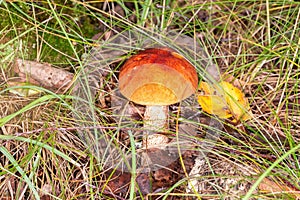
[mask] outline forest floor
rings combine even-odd
[[[299,57],[300,39],[300,2],[279,0],[260,1],[218,0],[142,1],[55,1],[0,1],[0,180],[0,199],[235,199],[300,199],[300,61]],[[245,111],[252,115],[248,120],[221,117],[208,112],[197,103],[199,92],[182,102],[169,106],[169,129],[167,133],[170,141],[176,141],[183,136],[190,146],[174,145],[172,151],[140,148],[145,107],[128,101],[118,93],[118,76],[121,67],[130,56],[148,47],[167,46],[182,54],[195,67],[200,81],[219,83],[219,79],[228,81],[242,92],[250,105]],[[145,154],[157,168],[144,165]]]

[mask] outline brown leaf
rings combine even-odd
[[[109,181],[107,185],[110,192],[115,193],[126,193],[128,188],[128,186],[130,182],[130,177],[131,177],[130,173],[124,173],[117,175],[113,175],[113,176],[110,181]]]
[[[289,194],[295,198],[300,198],[300,191],[298,191],[282,183],[275,182],[270,180],[266,178],[264,178],[262,182],[259,184],[259,188],[262,192],[271,193],[284,194],[282,193]]]
[[[136,179],[136,181],[142,194],[145,195],[150,193],[151,191],[151,183],[148,175],[144,174],[139,174]]]

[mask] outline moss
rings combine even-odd
[[[28,6],[22,3],[21,3],[19,7],[19,4],[13,5],[15,4],[6,4],[1,6],[0,9],[0,19],[1,17],[0,24],[0,30],[2,31],[6,30],[10,30],[6,35],[6,36],[11,37],[15,37],[18,35],[17,34],[14,29],[21,28],[27,28],[27,23],[24,23],[24,19],[21,18],[22,14],[17,10],[22,9],[25,11],[23,12],[27,12],[29,11]]]
[[[22,43],[22,48],[16,55],[23,58],[33,60],[40,59],[40,61],[58,64],[58,65],[69,64],[70,60],[69,56],[75,58],[74,50],[71,46],[49,6],[46,2],[31,3],[21,2],[16,3],[9,3],[1,5],[0,10],[0,29],[5,37],[1,38],[0,43],[4,44],[8,41],[15,40],[12,45],[15,48],[20,50],[20,46],[16,43]],[[88,12],[83,6],[77,5],[74,6],[71,1],[56,1],[55,10],[71,40],[71,42],[79,56],[84,52],[83,43],[94,35],[99,31],[98,22],[93,20],[89,17]],[[40,52],[37,49],[37,40],[42,48]],[[20,36],[20,35],[27,31],[29,32]],[[49,20],[46,23],[45,20]]]

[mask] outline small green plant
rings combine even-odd
[[[134,199],[144,192],[137,183],[138,175],[136,170],[131,171],[132,176],[117,184],[114,180],[120,180],[117,168],[106,170],[99,164],[98,159],[78,135],[80,131],[88,132],[91,128],[101,130],[107,135],[117,138],[110,141],[122,146],[119,140],[123,139],[128,149],[138,155],[133,139],[134,135],[126,138],[119,123],[114,120],[109,100],[118,83],[117,76],[120,66],[128,56],[140,50],[142,42],[148,38],[161,45],[174,45],[172,39],[164,37],[168,33],[174,31],[176,36],[189,36],[202,47],[208,58],[197,55],[195,50],[189,53],[182,48],[178,48],[197,69],[200,80],[206,72],[203,63],[215,63],[222,74],[233,76],[232,83],[238,83],[248,99],[253,116],[253,120],[236,124],[226,120],[221,121],[224,128],[219,133],[218,141],[203,137],[210,125],[190,120],[199,129],[196,136],[189,137],[195,142],[195,146],[189,150],[199,150],[203,144],[211,144],[214,148],[206,148],[205,159],[199,161],[194,154],[179,158],[177,167],[171,179],[166,187],[155,184],[156,190],[148,193],[151,198],[167,198],[171,196],[181,197],[251,199],[295,199],[299,197],[300,157],[299,151],[300,85],[299,58],[300,4],[296,1],[254,1],[231,0],[227,1],[149,1],[59,1],[0,1],[0,139],[1,143],[0,166],[0,198],[39,199],[43,196],[55,199],[113,199],[117,198]],[[73,87],[63,96],[36,86],[24,86],[44,91],[41,96],[20,97],[10,93],[6,83],[17,76],[13,69],[14,58],[19,58],[49,63],[54,66],[74,73],[74,82],[87,66],[85,62],[91,51],[100,50],[108,47],[112,50],[126,50],[124,54],[117,55],[117,61],[106,58],[97,58],[109,66],[108,74],[103,81],[94,83],[100,86],[99,92],[92,96],[89,90],[83,90],[94,113],[87,122],[74,117],[74,113],[81,114],[74,105]],[[104,43],[123,31],[143,34],[143,41],[135,40],[130,45],[121,43],[111,44]],[[180,119],[174,106],[171,117],[173,121],[171,133],[178,133],[178,124],[187,119]],[[188,174],[196,161],[200,164],[204,163],[195,177]],[[141,130],[141,120],[138,115],[137,120],[133,120],[137,130]],[[202,119],[213,117],[203,113],[198,106]],[[152,179],[158,179],[164,175],[152,173]],[[267,182],[271,189],[263,184]],[[131,161],[135,163],[136,155]],[[90,127],[82,127],[86,123]]]

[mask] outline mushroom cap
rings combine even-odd
[[[120,71],[119,78],[119,89],[122,94],[131,101],[143,105],[168,105],[176,103],[188,97],[194,93],[198,86],[198,78],[197,73],[193,65],[192,65],[182,56],[169,48],[164,47],[160,48],[153,48],[144,50],[131,57],[125,62]]]

